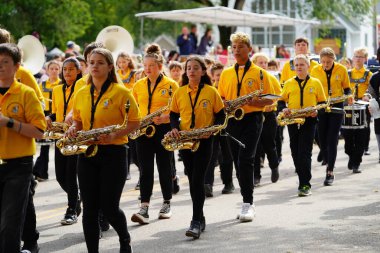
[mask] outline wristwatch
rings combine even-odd
[[[9,118],[9,120],[6,125],[7,128],[13,128],[14,124],[14,122],[13,118]]]

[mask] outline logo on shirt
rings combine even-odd
[[[250,89],[253,85],[253,79],[251,78],[249,79],[248,79],[246,83],[247,83],[248,87],[250,87]]]
[[[338,73],[335,77],[335,80],[341,80],[341,77]]]
[[[162,89],[161,92],[161,96],[166,96],[164,95],[168,92],[167,91],[166,89]]]
[[[7,110],[7,115],[11,117],[16,117],[16,118],[21,115],[22,115],[23,111],[23,108],[21,104],[17,103],[12,103],[8,105]]]
[[[103,102],[103,109],[108,109],[108,108],[111,104],[112,103],[111,99],[105,99]]]
[[[211,109],[212,111],[212,107],[210,101],[206,99],[203,99],[199,104],[202,109],[203,110],[208,113]]]
[[[14,105],[12,109],[11,108],[12,113],[17,114],[18,114],[19,110],[19,106],[18,105]]]
[[[310,95],[311,94],[314,93],[314,89],[315,91],[314,87],[310,87],[309,90]]]

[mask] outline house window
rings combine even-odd
[[[267,31],[263,28],[256,28],[252,29],[252,33],[253,43],[258,46],[265,47],[269,47],[270,37],[271,35],[272,42],[272,46],[275,45],[283,44],[287,47],[292,47],[295,36],[295,26],[283,26],[281,27],[272,27],[271,32],[268,27]],[[294,0],[252,0],[252,12],[261,14],[266,13],[282,14],[293,18],[296,17],[297,7],[297,2]]]

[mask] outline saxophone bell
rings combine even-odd
[[[242,108],[238,108],[234,110],[229,116],[230,118],[234,118],[234,119],[239,121],[240,120],[244,117],[245,113],[243,109]]]
[[[154,126],[155,125],[148,125],[145,129],[145,135],[149,138],[153,137],[154,133],[155,135],[156,130]]]

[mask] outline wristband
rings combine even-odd
[[[14,122],[13,118],[9,118],[9,120],[6,125],[7,128],[13,128],[14,124]]]

